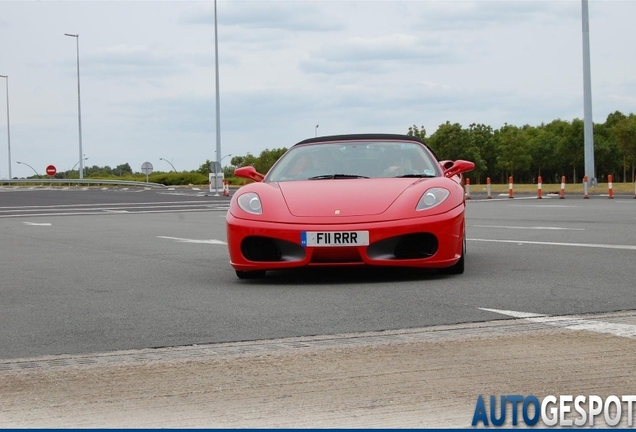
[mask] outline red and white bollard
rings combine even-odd
[[[537,193],[537,199],[542,199],[542,177],[540,176],[538,176],[537,183],[537,188],[538,186]]]
[[[224,180],[223,187],[223,196],[230,196],[229,189],[229,182],[228,180]]]
[[[584,194],[584,199],[589,199],[588,190],[588,177],[586,176],[585,175],[583,180]]]
[[[609,195],[609,199],[613,199],[614,198],[613,193],[613,179],[612,175],[608,175],[608,185]]]
[[[491,181],[489,176],[487,179],[487,199],[492,199],[491,190]],[[636,193],[635,196],[634,198],[636,198]]]
[[[559,197],[560,199],[564,199],[565,197],[565,185],[566,177],[564,176],[562,176],[561,183],[560,195]]]
[[[513,187],[513,176],[509,176],[509,194],[508,198],[514,198]]]
[[[470,179],[468,178],[466,178],[465,185],[465,199],[471,199],[470,192]]]

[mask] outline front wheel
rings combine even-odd
[[[239,279],[256,279],[265,277],[266,271],[262,270],[256,271],[242,271],[236,270],[236,274]]]

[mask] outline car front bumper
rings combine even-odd
[[[402,267],[441,268],[452,266],[461,258],[464,238],[464,204],[445,213],[432,216],[424,216],[405,219],[367,223],[316,224],[298,224],[266,222],[237,218],[228,211],[227,218],[227,233],[230,262],[235,270],[242,271],[276,270],[310,266],[359,266],[364,265]],[[301,246],[301,235],[303,231],[333,232],[344,231],[369,231],[369,246],[305,247]]]

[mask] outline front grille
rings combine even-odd
[[[286,241],[273,238],[258,236],[245,237],[241,244],[241,250],[242,254],[247,260],[259,262],[294,261],[299,261],[305,259],[305,252],[304,248],[297,244]]]
[[[435,254],[438,248],[438,243],[437,239],[434,235],[427,233],[419,233],[405,236],[401,238],[395,248],[394,254],[397,259],[416,259],[427,258]]]
[[[253,236],[244,239],[241,245],[241,250],[244,257],[251,261],[280,261],[282,257],[282,252],[276,243],[275,240],[270,238]]]
[[[371,259],[387,260],[396,259],[406,260],[407,259],[424,259],[433,256],[437,251],[439,246],[438,241],[436,236],[430,233],[415,233],[389,238],[375,243],[369,246],[367,253]]]

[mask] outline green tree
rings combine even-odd
[[[499,154],[497,158],[497,168],[506,174],[515,177],[518,173],[520,177],[530,169],[531,158],[528,143],[521,129],[515,126],[506,124],[495,132],[495,138],[498,144]]]
[[[128,163],[123,164],[119,165],[114,169],[114,174],[117,175],[122,176],[126,175],[130,175],[134,174],[132,169]]]
[[[497,148],[492,127],[482,124],[471,123],[467,131],[470,138],[471,146],[475,148],[479,154],[479,160],[469,159],[477,164],[476,169],[474,172],[477,178],[477,182],[480,183],[482,174],[486,177],[494,177],[496,174],[495,167],[496,169]]]
[[[408,130],[407,135],[416,137],[425,142],[426,134],[426,130],[424,126],[422,126],[419,128],[415,125],[414,125],[408,128]]]
[[[562,138],[559,142],[557,148],[557,155],[564,164],[562,168],[568,167],[572,169],[572,182],[577,183],[577,170],[584,171],[584,122],[577,118],[572,121],[563,131]],[[563,174],[567,176],[565,171]]]
[[[538,176],[546,177],[548,180],[548,175],[556,172],[558,168],[555,163],[556,161],[554,156],[560,138],[551,130],[542,124],[539,128],[535,128],[534,133],[530,134],[529,143],[529,153],[532,160],[530,170]]]
[[[636,116],[632,113],[628,117],[621,119],[615,123],[612,129],[623,157],[624,182],[626,179],[626,172],[628,164],[631,164],[632,171],[630,182],[632,178],[634,180],[636,156]]]
[[[267,173],[274,164],[287,150],[287,148],[279,148],[277,149],[267,149],[263,150],[255,162],[254,165],[257,171],[263,174]]]

